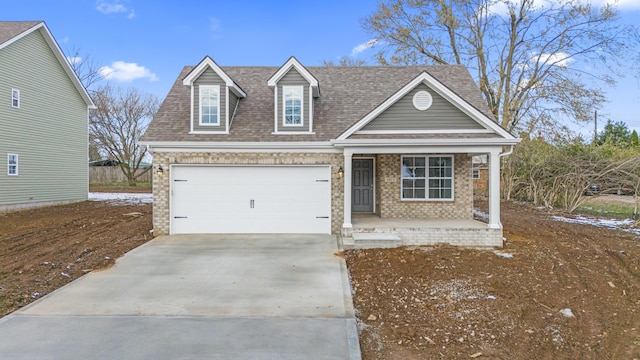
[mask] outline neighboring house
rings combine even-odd
[[[0,210],[4,210],[86,200],[88,192],[88,110],[94,106],[89,96],[69,64],[44,22],[0,22]]]
[[[477,246],[502,246],[499,193],[499,156],[520,140],[496,124],[469,72],[461,66],[382,67],[304,67],[293,56],[282,67],[220,67],[208,56],[197,65],[184,68],[140,141],[154,153],[154,229],[156,234],[209,233],[321,233],[342,235],[344,243],[366,246],[397,244],[423,244],[446,243]],[[473,220],[472,155],[487,154],[490,162],[490,211],[488,224]]]

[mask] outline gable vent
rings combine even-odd
[[[430,108],[433,102],[432,96],[426,91],[418,91],[413,97],[413,106],[418,110],[422,111],[426,110]]]

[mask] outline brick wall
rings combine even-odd
[[[454,159],[454,200],[441,201],[401,200],[400,187],[401,155],[397,154],[377,155],[377,184],[379,191],[377,192],[378,214],[384,218],[413,218],[436,219],[472,219],[473,195],[473,189],[471,169],[471,156],[464,154],[455,154]]]
[[[343,179],[338,175],[337,170],[343,163],[343,154],[308,153],[304,154],[280,153],[215,153],[191,152],[161,153],[154,153],[154,169],[161,165],[165,172],[159,176],[154,170],[153,189],[154,198],[153,205],[153,217],[154,235],[168,234],[170,221],[169,217],[170,201],[169,194],[170,164],[213,164],[222,165],[229,164],[264,165],[330,165],[332,169],[332,187],[331,191],[332,213],[332,233],[339,233],[342,226],[344,201],[343,194]]]

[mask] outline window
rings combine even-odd
[[[472,178],[475,179],[479,179],[480,177],[480,170],[478,169],[473,169],[472,172]]]
[[[20,108],[20,90],[14,89],[12,89],[11,94],[12,103],[12,107],[16,108]]]
[[[220,101],[220,85],[199,85],[200,101],[200,125],[220,125],[220,109],[219,105]]]
[[[303,126],[302,116],[303,110],[303,86],[283,86],[283,126]]]
[[[403,200],[419,199],[424,200],[442,199],[453,200],[453,156],[402,156],[402,171],[401,175],[402,191],[401,195]]]
[[[7,159],[7,175],[12,176],[17,176],[18,174],[18,155],[16,154],[8,154]]]

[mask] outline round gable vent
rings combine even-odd
[[[413,104],[416,109],[422,111],[429,109],[431,106],[433,101],[432,97],[429,92],[425,91],[418,91],[413,97]]]

